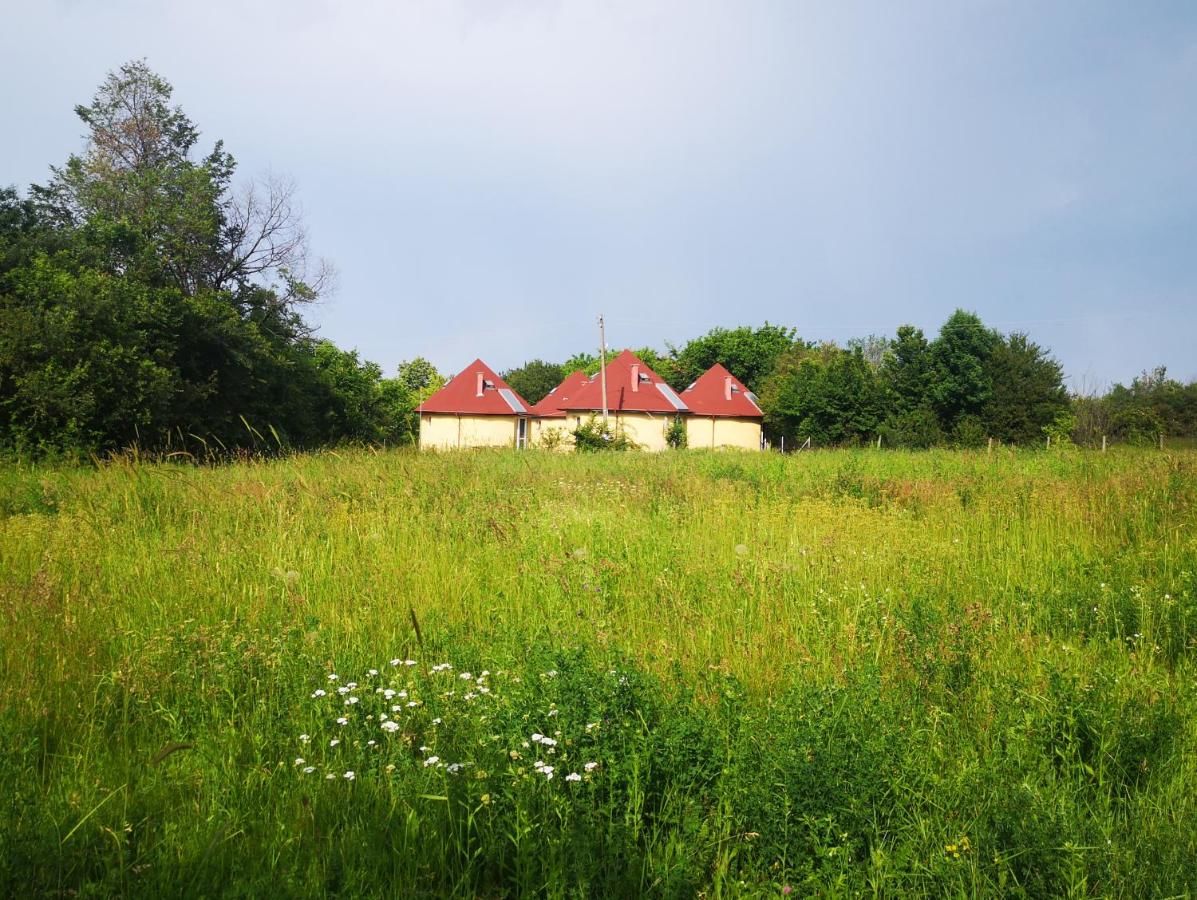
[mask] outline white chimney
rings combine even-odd
[[[640,376],[639,372],[640,368],[638,364],[633,364],[631,367],[631,390],[634,392],[638,392],[639,386],[639,380]]]
[[[729,401],[732,399],[733,387],[732,377],[728,376],[725,379],[725,400]]]
[[[478,372],[476,376],[476,397],[483,397],[484,385],[484,375],[482,372]]]

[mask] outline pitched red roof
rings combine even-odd
[[[686,406],[678,396],[665,382],[631,351],[625,350],[606,365],[607,406],[611,412],[630,411],[673,413],[686,411]],[[603,406],[602,373],[592,378],[572,396],[558,403],[562,410],[600,411]]]
[[[419,406],[420,413],[439,413],[481,415],[527,415],[529,405],[499,376],[481,360],[477,359],[449,381],[443,388],[432,395]]]
[[[588,378],[583,370],[577,370],[569,375],[545,397],[531,408],[531,413],[538,417],[565,417],[566,413],[561,404],[577,394],[580,389],[587,383]]]
[[[695,415],[723,417],[750,417],[759,418],[763,416],[755,397],[743,384],[722,365],[717,363],[705,372],[692,384],[681,393],[681,398]]]

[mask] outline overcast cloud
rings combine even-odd
[[[175,99],[204,131],[204,145],[222,137],[246,176],[272,171],[296,179],[316,250],[337,264],[340,290],[311,314],[324,335],[386,367],[420,354],[452,373],[478,355],[502,369],[535,357],[559,359],[597,344],[594,316],[606,313],[610,344],[640,346],[684,341],[717,325],[794,324],[804,338],[842,341],[914,322],[932,334],[956,306],[973,310],[1001,330],[1024,330],[1060,358],[1074,388],[1100,386],[1162,363],[1185,381],[1197,372],[1197,4],[1072,2],[812,3],[478,0],[400,2],[63,0],[7,4],[0,74],[5,126],[0,148],[0,182],[26,187],[83,145],[73,106],[88,101],[107,71],[140,56],[175,85]]]

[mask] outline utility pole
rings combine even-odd
[[[605,325],[603,316],[601,313],[598,318],[598,324],[600,328],[600,354],[601,368],[600,372],[602,399],[602,409],[604,430],[608,427],[608,414],[607,391],[606,373],[605,369],[606,361]]]

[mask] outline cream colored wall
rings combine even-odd
[[[648,451],[660,451],[668,448],[664,433],[674,418],[669,414],[627,413],[613,413],[609,414],[611,423],[614,428],[623,430],[627,437]],[[571,412],[564,420],[555,420],[571,431],[587,421],[590,417],[590,413]],[[601,418],[601,414],[595,414],[596,419]]]
[[[530,447],[543,448],[546,435],[555,432],[559,433],[561,439],[554,441],[554,449],[561,451],[571,451],[574,446],[574,441],[571,433],[575,426],[572,418],[549,417],[530,420],[529,443]]]
[[[688,444],[689,448],[718,448],[727,447],[748,450],[760,450],[761,424],[759,419],[698,416],[692,416],[687,419],[687,430]]]
[[[420,424],[420,447],[426,449],[453,449],[475,447],[515,447],[519,417],[509,416],[461,416],[449,414],[422,414]]]

